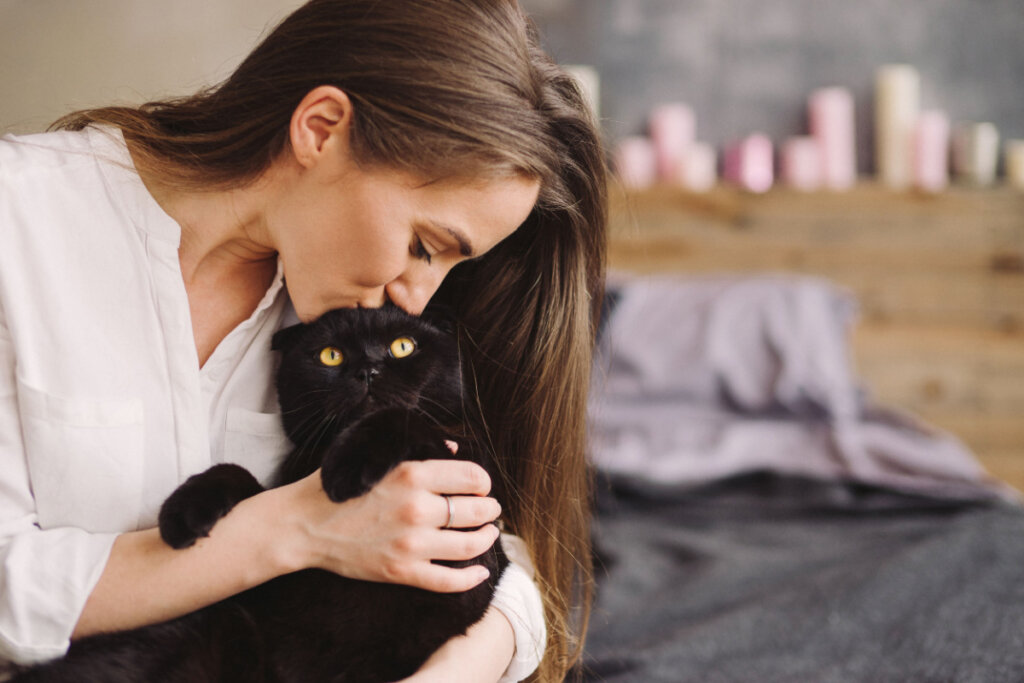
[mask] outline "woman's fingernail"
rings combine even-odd
[[[454,454],[456,454],[458,450],[458,444],[451,440],[445,440],[445,443],[449,450]]]

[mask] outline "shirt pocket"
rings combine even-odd
[[[280,413],[262,413],[239,408],[232,408],[227,412],[224,448],[224,458],[225,462],[241,465],[254,475],[261,484],[268,487],[272,484],[277,468],[293,447],[283,428]]]
[[[77,527],[93,532],[123,532],[137,529],[142,503],[144,442],[144,413],[142,400],[97,400],[53,396],[19,381],[17,383],[26,458],[40,527],[44,529],[65,526]]]

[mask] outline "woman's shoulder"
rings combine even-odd
[[[119,131],[103,129],[86,129],[81,131],[59,131],[22,135],[6,135],[0,138],[0,176],[6,185],[22,180],[37,179],[48,174],[56,176],[81,173],[87,169],[96,167],[97,159],[117,163],[122,162],[128,154]]]
[[[85,130],[0,137],[0,214],[4,219],[0,224],[0,234],[6,244],[20,240],[27,250],[29,243],[44,245],[50,240],[66,238],[68,233],[88,229],[88,234],[94,239],[101,226],[120,225],[138,190],[135,186],[141,184],[131,165],[131,160],[119,131]],[[125,178],[136,182],[117,182]]]

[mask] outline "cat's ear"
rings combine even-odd
[[[306,328],[305,324],[299,323],[280,330],[274,334],[272,338],[271,349],[275,351],[286,351],[292,347],[296,342],[302,331]]]
[[[456,317],[454,309],[450,305],[430,303],[420,315],[420,318],[428,322],[442,331],[447,334],[454,334],[456,330]]]

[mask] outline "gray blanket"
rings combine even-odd
[[[583,681],[613,683],[858,683],[1007,683],[1024,681],[1024,511],[1003,502],[971,503],[909,495],[863,485],[820,481],[771,473],[754,473],[690,490],[619,477],[601,483],[595,532],[598,555],[597,599],[586,649]]]

